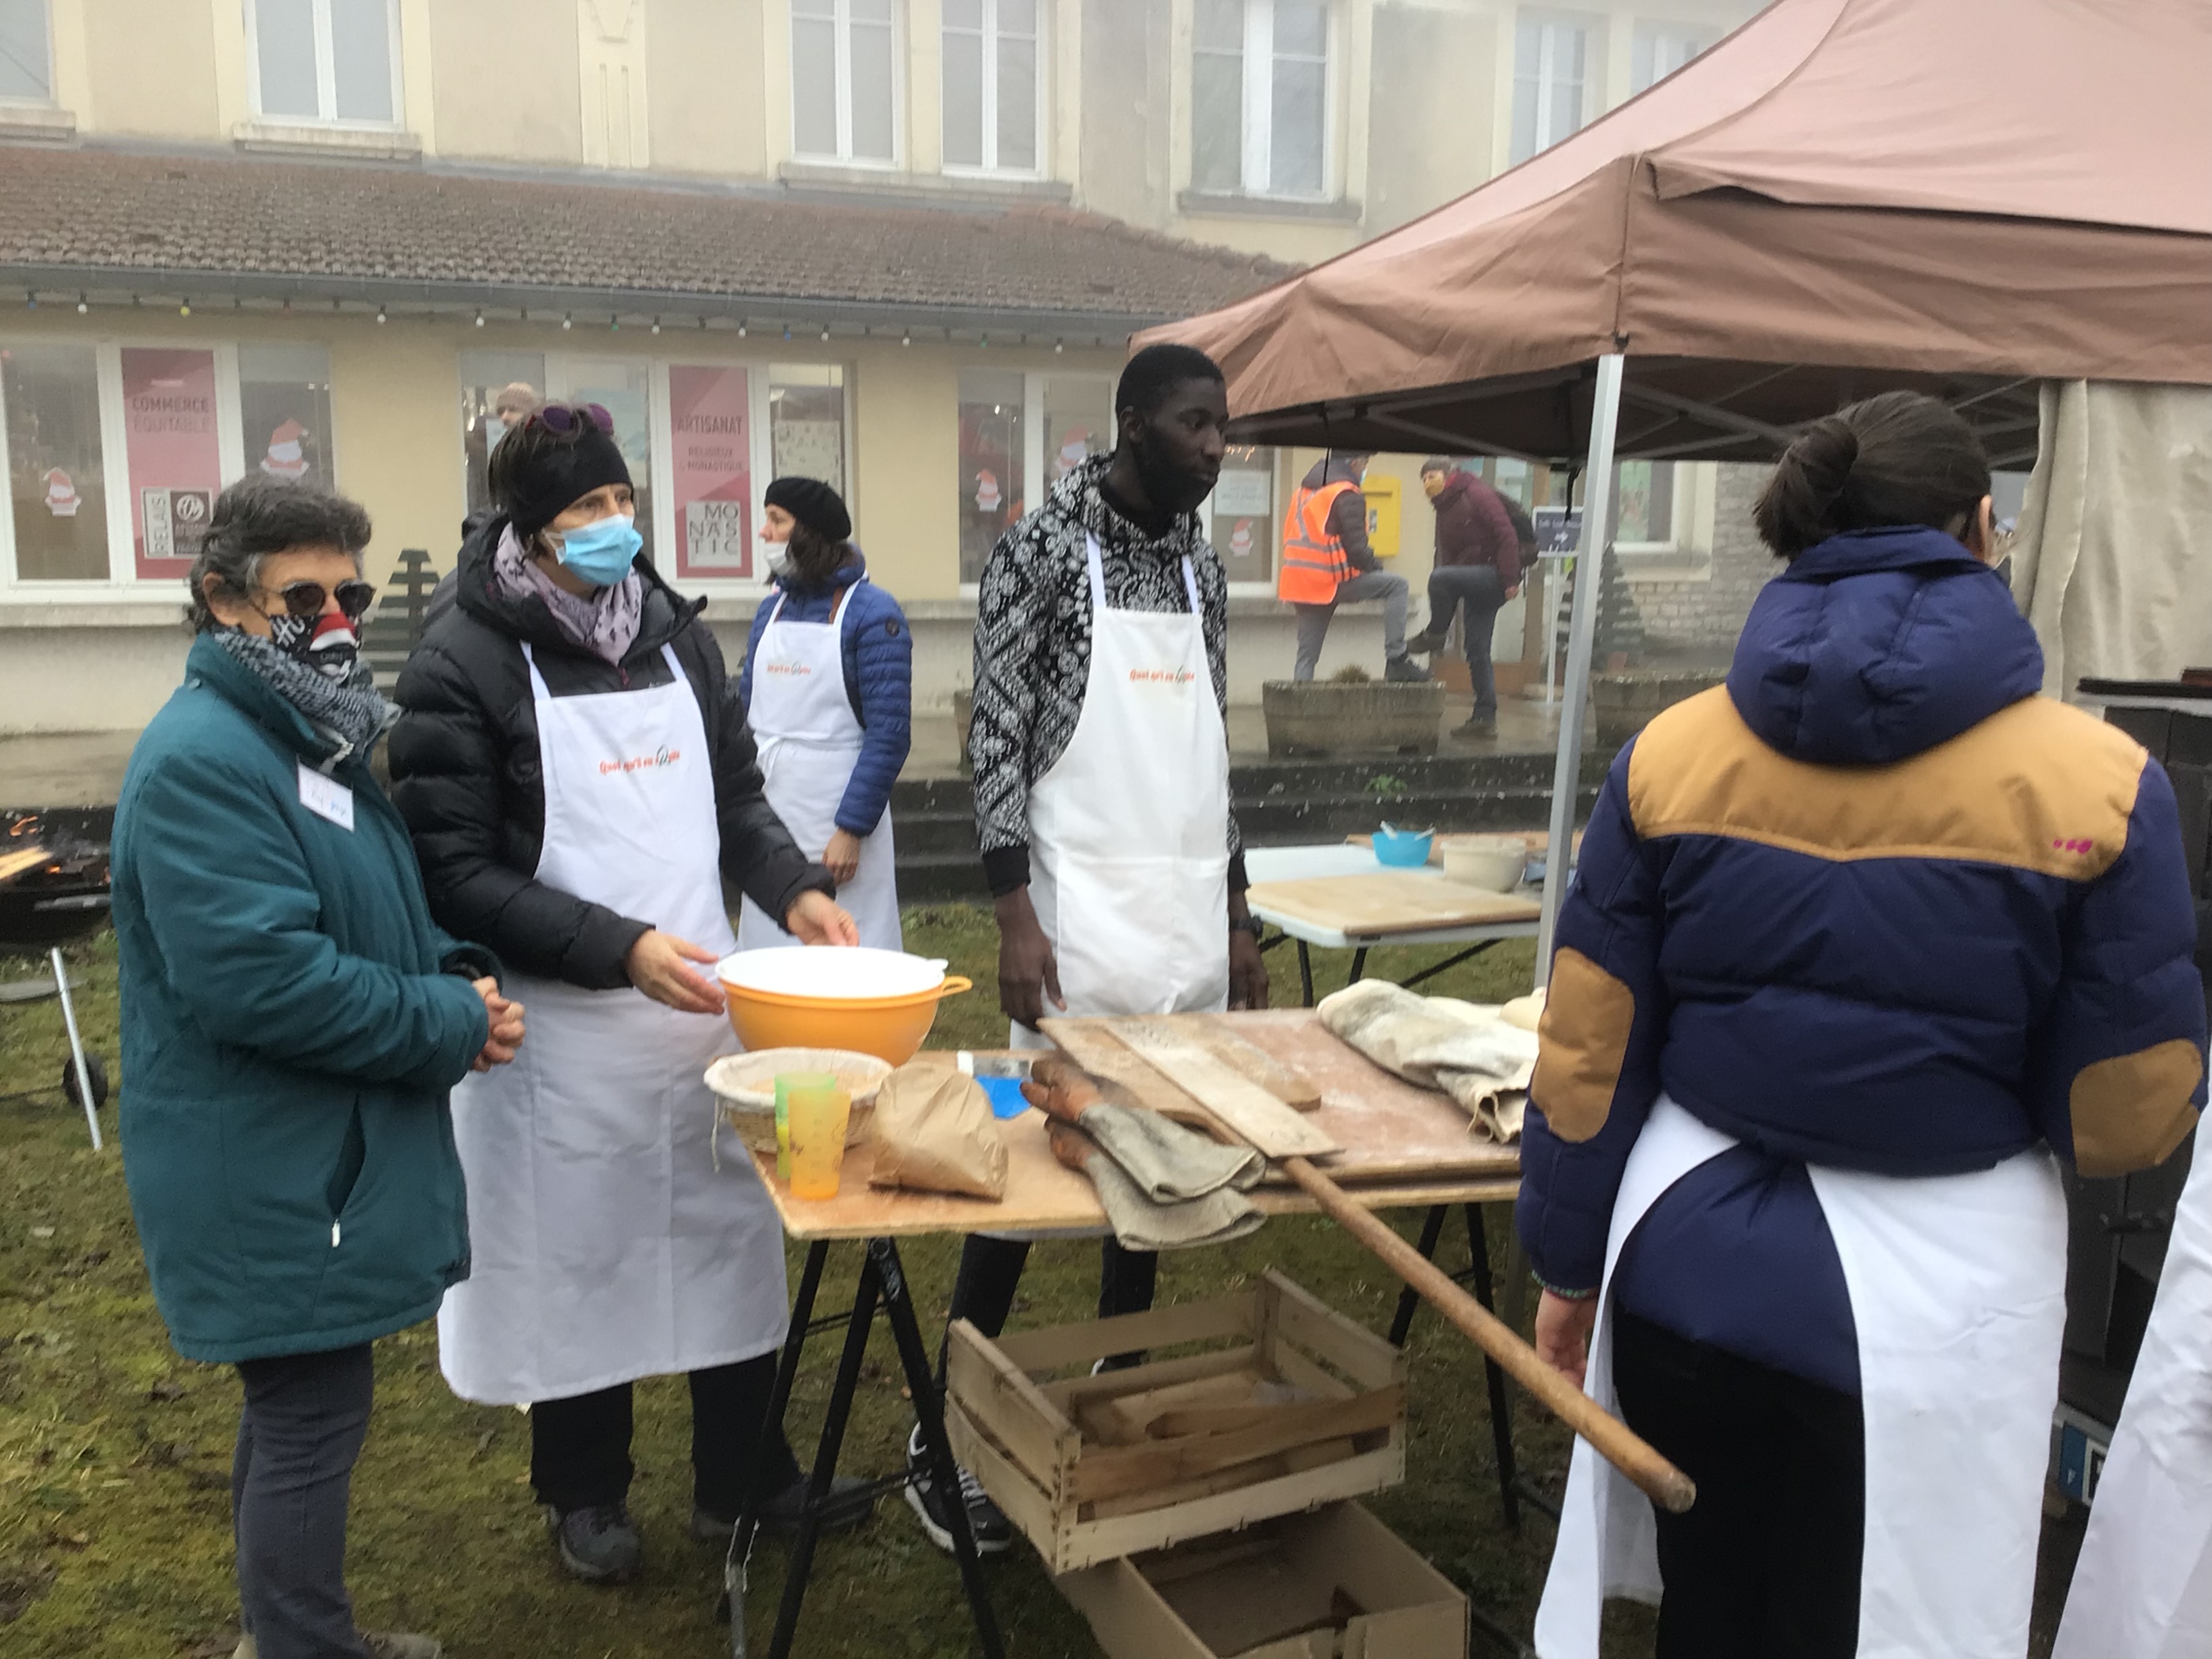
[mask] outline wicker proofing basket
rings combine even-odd
[[[773,1155],[777,1150],[775,1116],[775,1078],[793,1073],[830,1073],[837,1075],[853,1097],[846,1141],[848,1147],[866,1139],[877,1092],[893,1068],[878,1057],[843,1049],[785,1048],[731,1054],[718,1060],[706,1072],[705,1082],[717,1097],[720,1117],[750,1151]]]

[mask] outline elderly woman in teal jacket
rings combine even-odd
[[[126,1087],[120,1119],[126,1178],[157,1304],[182,1355],[238,1368],[245,1392],[232,1484],[245,1656],[279,1659],[435,1659],[429,1638],[360,1632],[342,1578],[349,1485],[371,1407],[373,1340],[430,1318],[469,1266],[465,1202],[446,1097],[463,1075],[511,1059],[522,1036],[521,1009],[498,994],[495,962],[432,924],[405,828],[369,773],[368,757],[390,720],[358,652],[358,623],[374,594],[359,570],[369,520],[356,505],[309,486],[254,477],[223,492],[190,578],[195,639],[183,683],[136,747],[116,813],[112,864]]]

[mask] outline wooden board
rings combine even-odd
[[[1158,1016],[1154,1024],[1202,1044],[1224,1062],[1298,1111],[1313,1111],[1321,1103],[1320,1091],[1310,1080],[1237,1034],[1221,1015],[1200,1013]]]
[[[1255,909],[1294,917],[1305,924],[1354,936],[1383,937],[1390,934],[1533,921],[1541,913],[1536,900],[1452,883],[1430,870],[1392,869],[1363,874],[1255,884],[1247,890],[1247,902]]]
[[[1464,1109],[1439,1091],[1418,1088],[1382,1070],[1328,1032],[1311,1009],[1286,1009],[1204,1017],[1308,1080],[1321,1094],[1321,1103],[1304,1119],[1343,1148],[1318,1164],[1339,1183],[1437,1182],[1469,1177],[1516,1178],[1520,1167],[1517,1146],[1492,1142],[1474,1127]],[[1209,1127],[1211,1115],[1201,1103],[1110,1035],[1118,1021],[1063,1019],[1048,1022],[1054,1039],[1078,1064],[1109,1082],[1113,1096],[1201,1127]]]
[[[1262,1087],[1224,1063],[1211,1049],[1152,1018],[1122,1018],[1106,1022],[1111,1034],[1193,1098],[1238,1139],[1272,1158],[1291,1157],[1322,1158],[1342,1150],[1342,1144]],[[1042,1028],[1049,1037],[1057,1021],[1046,1020]]]

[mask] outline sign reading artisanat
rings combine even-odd
[[[750,520],[750,415],[748,372],[744,368],[672,365],[668,370],[678,576],[744,579],[753,574],[753,538]]]

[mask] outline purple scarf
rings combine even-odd
[[[635,569],[620,582],[583,595],[574,594],[556,582],[526,555],[512,524],[505,527],[493,558],[493,573],[502,591],[513,598],[541,599],[563,635],[574,645],[618,667],[636,639],[641,627],[643,582]]]

